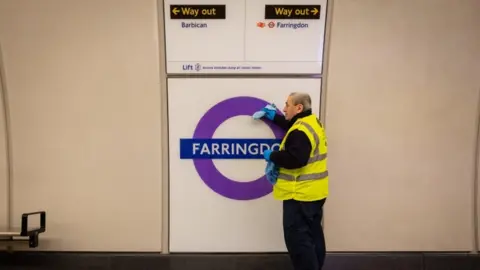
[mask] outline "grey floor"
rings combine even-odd
[[[60,253],[38,252],[34,253],[26,252],[11,253],[0,252],[0,270],[29,270],[33,269],[40,270],[52,269],[71,270],[82,270],[86,269],[93,270],[167,270],[293,270],[286,254],[278,254],[198,255],[191,254],[187,255],[168,255],[133,253],[116,254],[106,253]],[[435,254],[413,253],[353,253],[349,254],[328,254],[324,270],[480,270],[480,256],[468,254]]]

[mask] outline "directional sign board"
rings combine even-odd
[[[258,74],[321,74],[322,70],[327,4],[327,0],[211,0],[202,5],[202,0],[165,0],[165,15],[167,70],[168,74],[207,74],[212,73],[235,74],[249,73]]]
[[[273,19],[280,20],[300,19],[304,20],[311,19],[320,19],[320,15],[321,5],[265,5],[265,19]]]
[[[196,20],[199,19],[226,19],[226,10],[225,5],[170,5],[170,18],[173,19],[183,19],[181,20],[190,19]]]

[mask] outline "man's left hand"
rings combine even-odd
[[[268,149],[266,150],[265,150],[263,154],[266,161],[271,161],[270,158],[270,156],[272,152],[272,150]]]

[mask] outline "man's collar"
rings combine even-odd
[[[310,109],[304,111],[300,113],[299,113],[293,117],[290,121],[290,125],[293,125],[298,119],[309,116],[312,114],[312,110]]]

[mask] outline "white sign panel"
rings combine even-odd
[[[168,80],[170,192],[170,251],[176,252],[285,252],[282,223],[282,202],[272,199],[272,186],[265,178],[264,172],[266,163],[263,159],[263,150],[277,146],[285,133],[268,120],[254,120],[251,115],[273,101],[281,111],[289,93],[295,91],[304,91],[310,93],[313,101],[313,110],[318,116],[321,87],[321,79],[241,79],[177,78]]]
[[[207,2],[196,0],[165,0],[165,17],[167,72],[171,74],[207,74],[211,73],[236,74],[321,74],[323,59],[327,4],[327,0],[211,0]]]

